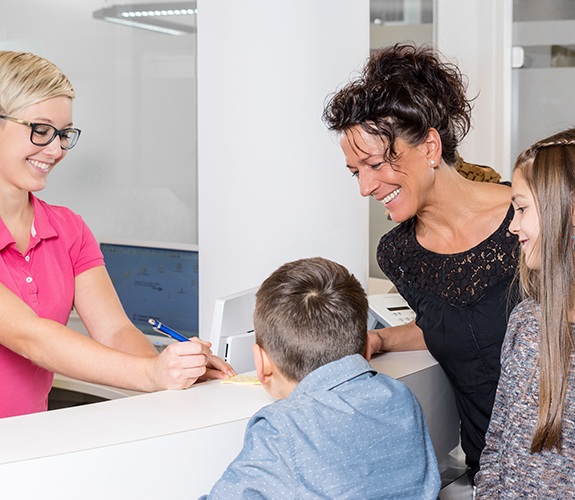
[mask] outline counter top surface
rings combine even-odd
[[[55,386],[75,391],[120,398],[104,402],[0,420],[0,464],[26,460],[135,441],[184,432],[249,418],[260,408],[274,401],[260,385],[225,384],[219,381],[202,382],[185,391],[164,391],[146,394],[140,394],[78,381],[57,375],[55,379]],[[427,350],[379,354],[371,360],[374,368],[395,378],[399,378],[429,368],[437,363]],[[26,436],[26,446],[22,446],[22,436]]]

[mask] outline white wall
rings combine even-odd
[[[357,184],[347,171],[340,147],[321,121],[324,99],[365,63],[369,49],[369,0],[245,0],[199,0],[198,41],[199,217],[200,270],[200,335],[209,336],[214,301],[219,297],[257,286],[279,265],[298,258],[321,255],[345,264],[365,285],[367,280],[367,243],[368,203],[357,193]]]

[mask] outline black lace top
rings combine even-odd
[[[511,206],[501,225],[490,237],[468,251],[449,255],[433,253],[418,244],[415,233],[415,217],[393,228],[381,238],[377,252],[378,264],[416,313],[416,323],[423,331],[426,344],[430,352],[441,365],[452,382],[461,419],[462,448],[466,454],[467,462],[473,469],[477,468],[491,413],[500,370],[500,352],[509,314],[518,301],[517,287],[513,283],[519,255],[518,238],[507,230],[514,213]]]

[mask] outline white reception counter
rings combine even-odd
[[[207,492],[242,446],[245,426],[250,416],[273,400],[260,385],[234,385],[213,381],[199,384],[186,391],[168,391],[124,397],[136,393],[87,384],[57,375],[54,386],[118,399],[83,406],[0,420],[0,497],[8,499],[112,499],[125,500],[192,499]],[[424,408],[437,455],[441,458],[457,445],[458,419],[450,386],[442,370],[427,351],[380,354],[372,360],[372,365],[378,370],[403,381],[413,390]]]

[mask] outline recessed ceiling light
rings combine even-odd
[[[180,35],[196,33],[196,27],[163,19],[165,17],[193,16],[197,14],[196,2],[170,2],[172,3],[150,4],[135,4],[115,5],[92,12],[94,18],[114,23],[171,35]]]

